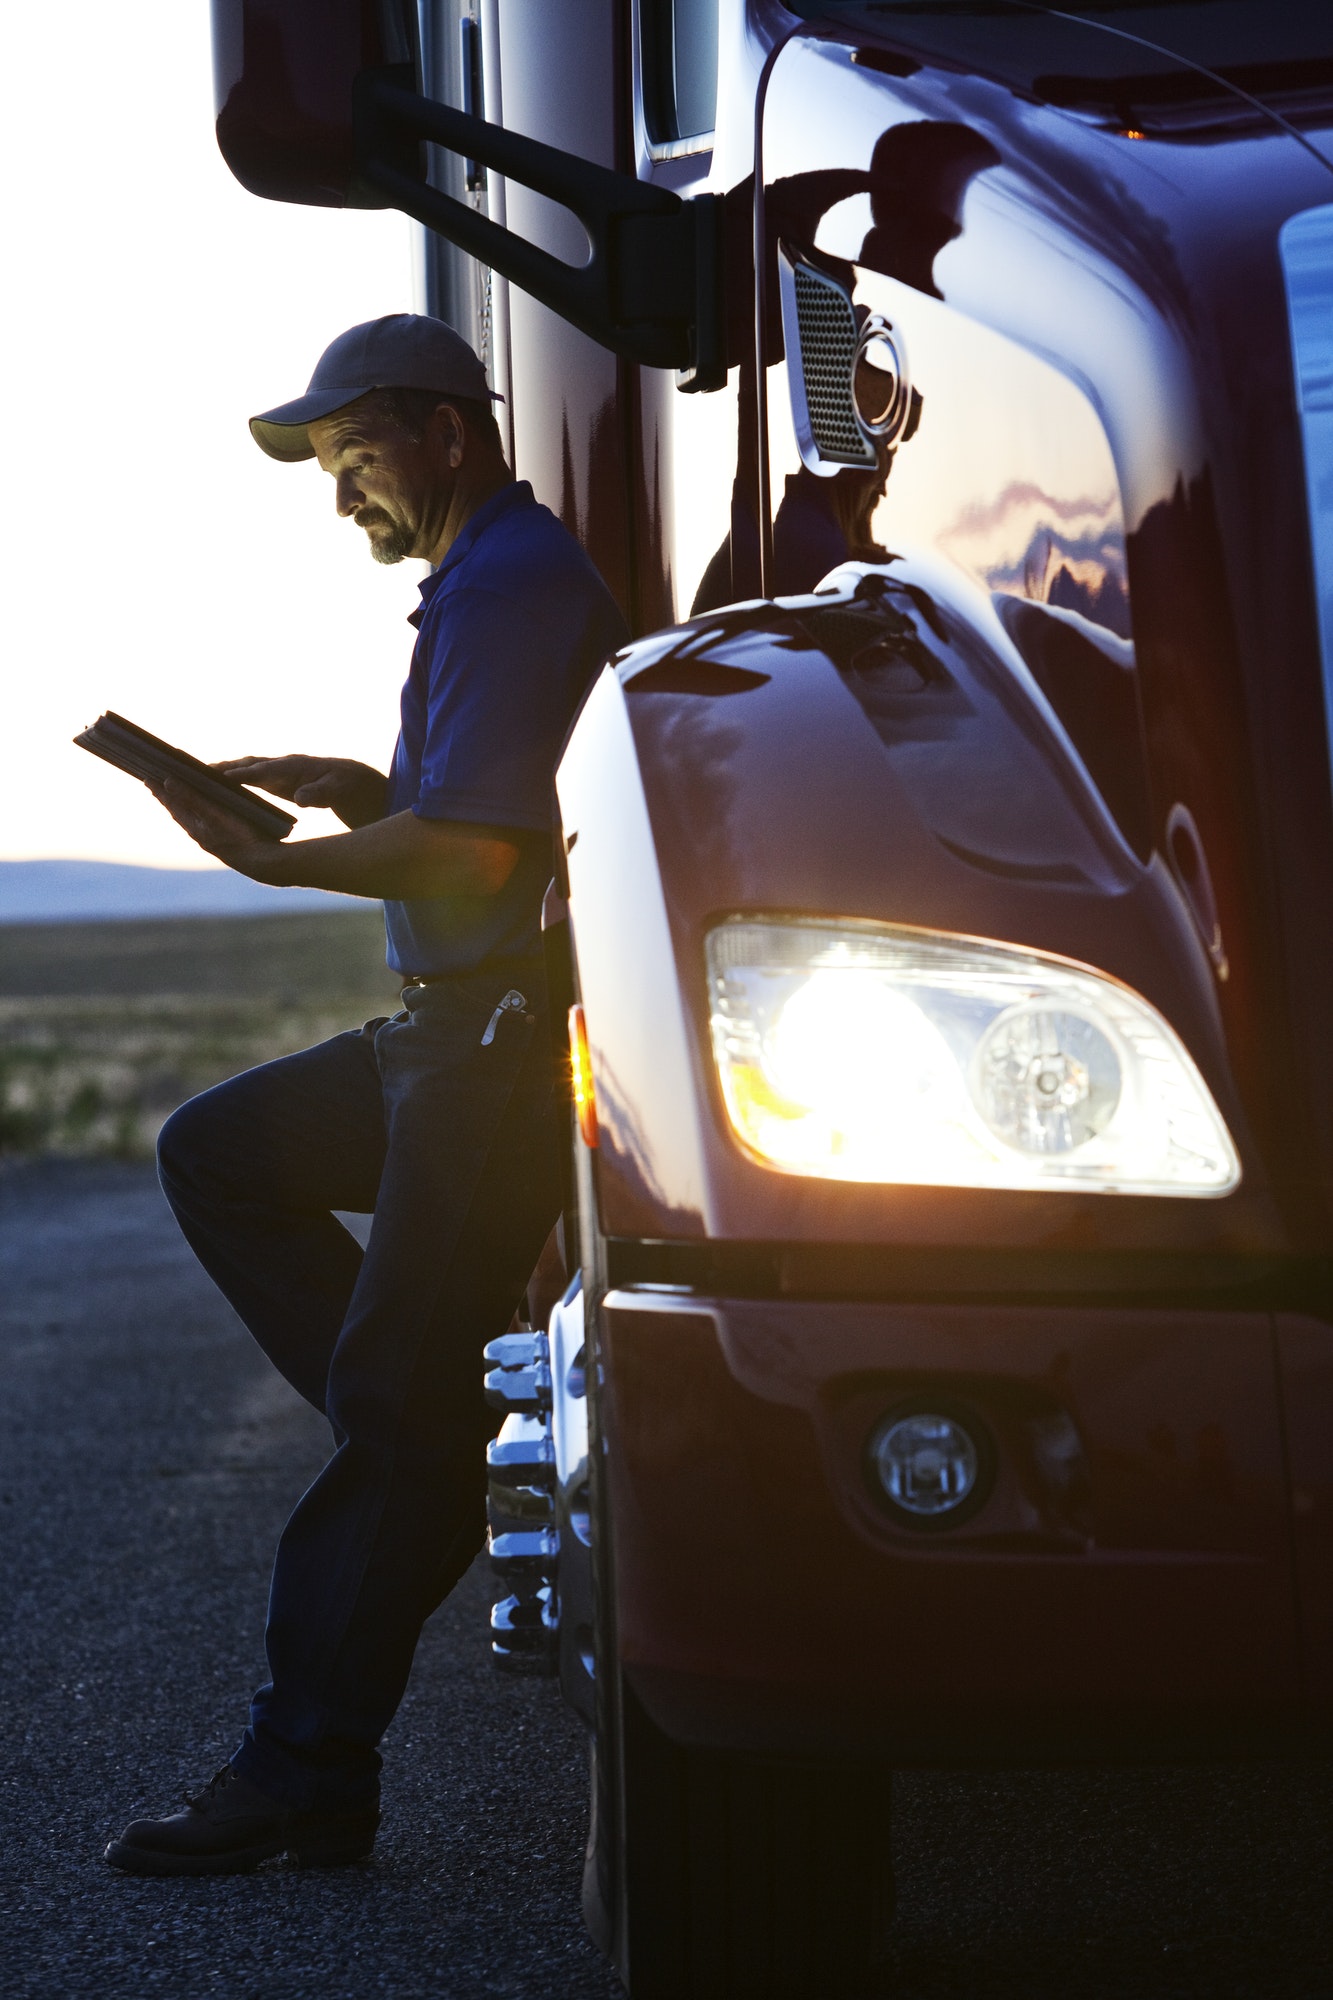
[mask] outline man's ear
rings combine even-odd
[[[461,415],[453,405],[442,401],[431,415],[431,435],[433,443],[450,469],[456,470],[462,465],[466,452],[466,429]]]

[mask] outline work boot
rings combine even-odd
[[[247,1873],[263,1861],[285,1853],[297,1867],[334,1867],[362,1859],[371,1852],[380,1820],[378,1802],[334,1811],[298,1811],[287,1807],[257,1788],[228,1765],[196,1796],[185,1795],[185,1809],[162,1819],[135,1821],[105,1849],[105,1861],[122,1872],[151,1876]]]

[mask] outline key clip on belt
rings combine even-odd
[[[503,1014],[508,1011],[526,1011],[527,1003],[524,995],[516,989],[511,988],[503,997],[495,1009],[481,1038],[482,1047],[491,1045],[494,1039],[497,1027]]]

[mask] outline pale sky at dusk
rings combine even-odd
[[[72,734],[110,707],[203,757],[298,750],[355,755],[384,767],[392,746],[421,564],[376,567],[355,525],[336,520],[331,482],[312,465],[277,466],[251,442],[246,416],[302,391],[321,347],[349,323],[413,306],[413,229],[402,216],[290,207],[256,200],[233,181],[215,148],[207,0],[138,0],[131,8],[74,0],[58,9],[17,8],[6,22],[7,98],[0,147],[7,201],[2,229],[7,302],[0,338],[7,406],[0,639],[4,659],[6,782],[0,794],[0,857],[77,856],[193,867],[207,862],[139,785],[70,746]],[[314,814],[309,831],[331,830],[329,816]]]

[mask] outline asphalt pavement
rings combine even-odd
[[[385,1744],[384,1820],[372,1863],[323,1873],[274,1865],[246,1878],[161,1882],[120,1877],[100,1859],[107,1839],[133,1817],[170,1808],[226,1760],[243,1728],[249,1691],[263,1678],[262,1629],[271,1550],[284,1518],[327,1454],[326,1427],[274,1373],[191,1259],[147,1168],[57,1161],[0,1171],[0,1996],[68,2000],[153,1995],[262,2000],[361,2000],[361,1996],[605,2000],[621,1991],[583,1932],[578,1886],[587,1821],[584,1737],[549,1683],[507,1679],[493,1671],[486,1652],[487,1578],[482,1562],[427,1627],[408,1695]]]
[[[162,1810],[226,1759],[263,1666],[260,1640],[268,1563],[282,1519],[325,1455],[323,1425],[279,1382],[191,1262],[145,1168],[53,1161],[0,1172],[0,1995],[62,2000],[156,1995],[258,2000],[361,2000],[361,1996],[609,2000],[621,1991],[583,1934],[577,1898],[587,1789],[582,1736],[548,1683],[508,1680],[491,1671],[484,1646],[486,1577],[480,1564],[426,1630],[409,1694],[385,1745],[385,1821],[372,1863],[326,1874],[272,1866],[251,1877],[195,1883],[119,1878],[99,1858],[106,1838],[137,1813]],[[901,1777],[894,1809],[900,1901],[892,1958],[904,2000],[1333,2000],[1333,1776],[1326,1767]]]

